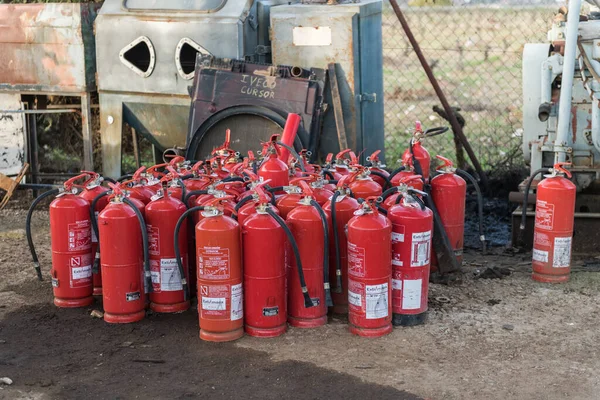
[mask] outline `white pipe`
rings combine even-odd
[[[541,90],[541,104],[547,103],[551,103],[552,81],[553,72],[552,69],[552,63],[549,59],[542,63]]]
[[[563,72],[562,74],[557,133],[555,144],[555,158],[556,162],[561,162],[565,161],[566,156],[565,152],[568,141],[568,136],[570,131],[571,111],[571,100],[574,77],[577,46],[579,18],[581,6],[581,0],[570,0],[568,10],[566,27],[566,31]]]

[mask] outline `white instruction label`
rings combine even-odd
[[[72,270],[72,279],[75,280],[90,278],[92,275],[92,269],[91,265],[85,265],[87,266],[76,267],[72,267],[71,272]]]
[[[362,298],[361,294],[355,293],[351,291],[348,291],[348,300],[349,304],[356,305],[354,306],[361,307],[362,305]]]
[[[533,261],[544,262],[548,262],[548,251],[540,250],[533,248]]]
[[[392,289],[395,290],[402,290],[402,280],[398,279],[393,279],[392,282]]]
[[[376,319],[383,318],[388,316],[388,306],[389,302],[388,295],[388,283],[376,285],[366,285],[365,295],[366,299],[366,319]]]
[[[404,280],[404,288],[402,302],[402,309],[406,310],[410,310],[419,309],[421,306],[422,279],[415,280]]]
[[[232,321],[241,319],[243,316],[243,300],[242,283],[235,285],[231,285],[231,317],[230,317]]]
[[[418,267],[427,265],[430,263],[431,245],[431,230],[426,232],[420,232],[412,234],[411,258],[411,267]]]
[[[160,259],[160,285],[161,291],[177,291],[182,290],[181,276],[178,267],[176,258],[171,258],[167,259]]]
[[[405,234],[401,233],[392,232],[391,237],[392,242],[404,242],[404,235]]]
[[[218,298],[202,297],[202,310],[224,311],[226,310],[226,298]]]
[[[556,237],[554,240],[553,265],[554,268],[562,268],[570,266],[571,254],[571,237]]]

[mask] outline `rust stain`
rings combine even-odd
[[[571,108],[572,120],[572,124],[571,122],[572,128],[572,142],[574,143],[576,142],[577,124],[577,108],[578,107],[574,106]]]
[[[591,130],[592,128],[592,123],[591,118],[590,120],[588,117],[587,122],[586,130]]]

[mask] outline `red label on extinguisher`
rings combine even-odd
[[[348,274],[359,277],[365,277],[365,249],[354,244],[348,241]]]
[[[89,286],[92,284],[92,258],[91,254],[85,254],[78,256],[72,256],[70,260],[70,287],[75,288]]]
[[[199,292],[200,297],[199,304],[199,309],[201,313],[201,318],[208,319],[227,319],[236,320],[242,318],[243,312],[243,296],[241,284],[235,285],[223,284],[225,285],[200,285]]]
[[[364,309],[365,285],[359,282],[353,281],[349,279],[348,282],[348,299],[349,309],[358,314],[362,314]]]
[[[545,201],[537,199],[536,203],[535,222],[535,228],[547,230],[553,230],[554,214],[554,204],[549,203]]]
[[[159,228],[151,225],[147,225],[148,242],[149,250],[149,255],[160,255],[160,237]]]
[[[198,247],[198,277],[205,279],[213,279],[218,280],[230,278],[230,257],[228,248],[214,247],[205,247]]]
[[[87,250],[91,245],[91,229],[89,219],[84,221],[78,221],[74,223],[68,224],[68,235],[69,251],[76,251]]]

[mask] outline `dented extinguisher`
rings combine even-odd
[[[375,204],[377,197],[370,197],[364,201],[347,225],[348,251],[348,292],[349,314],[349,329],[352,334],[367,337],[377,337],[389,334],[392,330],[392,310],[391,293],[392,287],[391,240],[392,226],[388,218],[378,212]]]
[[[85,307],[93,303],[92,265],[93,259],[91,235],[90,206],[87,200],[77,195],[77,186],[75,182],[89,177],[88,173],[83,173],[66,181],[61,188],[48,191],[36,198],[31,205],[26,218],[26,234],[38,279],[43,280],[41,269],[31,234],[31,219],[36,206],[44,199],[53,196],[57,196],[51,203],[49,208],[51,237],[52,263],[51,274],[55,305],[62,308]]]
[[[224,202],[230,199],[223,199],[215,198],[203,205],[191,208],[181,215],[176,225],[175,236],[180,230],[181,225],[190,214],[200,212],[203,216],[195,226],[196,248],[196,268],[198,295],[198,308],[200,331],[199,335],[202,340],[220,342],[236,340],[243,335],[243,300],[240,227],[237,222],[223,213]],[[176,257],[180,270],[184,269],[179,248],[175,242]]]
[[[138,321],[144,318],[145,314],[146,294],[152,293],[152,287],[147,230],[143,215],[139,208],[128,198],[118,185],[110,185],[114,194],[109,203],[98,216],[98,223],[102,273],[103,279],[103,294],[104,320],[109,323],[129,323]]]
[[[424,323],[426,318],[428,295],[428,287],[432,246],[433,224],[433,212],[429,210],[418,196],[426,196],[428,194],[405,186],[397,187],[401,199],[399,203],[391,206],[388,210],[387,216],[392,224],[392,264],[393,268],[392,285],[392,293],[393,325],[410,326]]]
[[[561,283],[569,280],[571,259],[571,253],[574,219],[576,192],[576,185],[569,180],[571,173],[563,167],[571,163],[557,163],[537,186],[534,233],[533,258],[532,264],[533,272],[532,277],[535,281],[550,283]]]
[[[305,181],[299,181],[304,195],[296,207],[287,214],[286,223],[295,238],[303,268],[303,273],[308,293],[314,306],[309,308],[305,307],[304,300],[303,287],[299,281],[299,276],[298,272],[299,266],[296,260],[292,258],[288,268],[288,322],[293,326],[303,328],[311,328],[321,326],[327,323],[327,307],[333,306],[330,290],[329,279],[329,237],[328,220],[320,205],[313,197],[313,191]]]
[[[249,335],[259,337],[274,337],[283,334],[287,329],[286,266],[285,257],[286,237],[292,247],[298,269],[299,279],[305,307],[312,307],[313,303],[308,292],[303,273],[302,262],[296,242],[290,230],[283,219],[275,212],[269,203],[269,199],[259,190],[259,204],[256,208],[256,213],[247,218],[242,225],[242,234],[244,277],[245,330]]]

